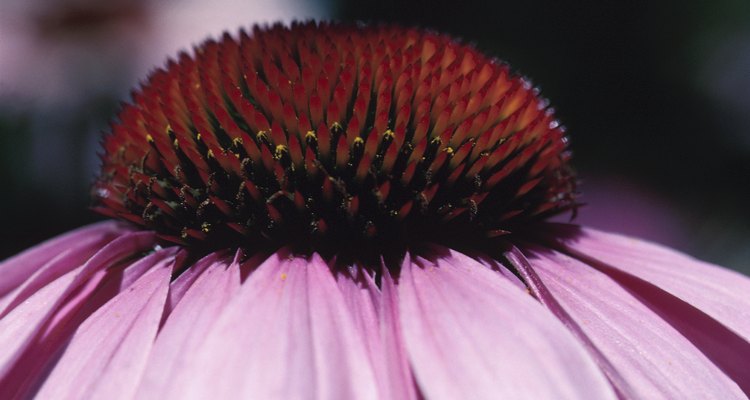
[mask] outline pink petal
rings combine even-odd
[[[561,321],[589,353],[599,367],[605,374],[610,382],[613,386],[616,392],[618,387],[623,387],[627,386],[624,380],[616,369],[594,344],[582,329],[552,295],[544,284],[539,276],[531,266],[523,253],[516,246],[511,246],[509,250],[505,252],[504,256],[509,263],[515,268],[527,284],[528,291],[556,317]],[[623,397],[622,393],[617,393],[619,398]]]
[[[129,231],[125,225],[113,222],[104,222],[87,226],[64,234],[33,247],[15,256],[0,262],[0,299],[4,297],[8,292],[18,287],[24,281],[34,274],[49,261],[57,258],[59,263],[62,253],[71,254],[77,257],[87,257],[116,237]],[[62,256],[63,260],[70,260]],[[60,268],[51,268],[57,270]]]
[[[99,284],[106,273],[101,271],[153,246],[154,234],[147,232],[129,233],[109,243],[93,256],[82,266],[50,283],[35,293],[0,319],[0,389],[4,386],[9,371],[34,338],[55,326],[55,317],[65,313],[60,311],[66,301],[69,307],[76,308],[85,301],[86,295],[91,293]],[[69,299],[75,294],[79,301]]]
[[[700,261],[670,249],[630,237],[601,232],[590,228],[585,228],[572,232],[576,227],[561,225],[552,225],[552,229],[563,229],[573,233],[566,239],[558,239],[565,251],[575,256],[601,263],[651,283],[695,307],[729,328],[750,342],[750,278],[736,272]]]
[[[0,301],[0,318],[6,315],[16,307],[45,286],[57,279],[73,270],[76,270],[84,264],[95,252],[101,249],[102,245],[96,241],[92,241],[82,246],[76,246],[63,251],[42,265],[36,266],[36,271],[17,287],[6,294]]]
[[[340,274],[338,278],[338,282],[358,330],[363,333],[370,360],[373,365],[381,396],[388,399],[416,399],[417,395],[412,374],[405,351],[398,313],[398,297],[393,281],[386,269],[382,279],[383,291],[379,289],[370,275],[360,269],[356,280],[348,275]]]
[[[228,257],[229,251],[220,251],[210,253],[193,264],[179,275],[170,285],[170,290],[163,318],[167,318],[175,307],[181,300],[187,291],[207,268],[217,263],[224,263],[226,257]],[[161,322],[163,326],[164,321]]]
[[[489,269],[496,272],[500,274],[507,279],[521,290],[526,291],[527,289],[526,284],[509,270],[496,260],[492,258],[485,255],[475,255],[471,254],[472,258]]]
[[[174,259],[166,259],[161,261],[137,280],[134,284],[107,303],[81,324],[38,393],[39,398],[83,398],[132,399],[145,365],[156,334],[168,291]]]
[[[548,230],[558,238],[550,243],[567,253],[607,274],[631,292],[636,293],[641,301],[674,327],[726,374],[734,380],[746,394],[750,394],[750,370],[747,366],[747,361],[750,357],[750,286],[750,278],[728,270],[699,261],[669,249],[635,239],[567,225],[550,225]]]
[[[236,297],[225,309],[206,336],[203,344],[185,366],[175,372],[173,390],[168,396],[175,398],[241,398],[276,399],[297,398],[344,399],[377,398],[376,386],[361,334],[356,328],[334,278],[325,262],[316,255],[309,260],[278,252],[252,272]]]
[[[591,398],[596,399],[615,398],[612,388],[591,359],[560,322],[529,296],[508,280],[468,257],[455,251],[435,248],[436,254],[404,260],[399,283],[401,318],[407,349],[419,386],[428,399],[495,399],[499,398],[528,399]]]
[[[383,356],[383,345],[380,332],[379,308],[381,293],[369,274],[358,267],[351,267],[351,274],[342,272],[337,275],[337,283],[343,295],[343,298],[357,330],[362,333],[365,346],[371,363],[373,364],[379,386],[386,386],[386,379],[387,371]]]
[[[3,366],[5,372],[0,375],[0,393],[8,394],[8,397],[23,396],[38,385],[39,377],[45,377],[50,364],[58,360],[58,351],[64,347],[74,332],[85,319],[116,295],[122,291],[141,274],[156,263],[165,258],[175,258],[176,249],[162,249],[131,264],[123,263],[121,258],[116,255],[118,249],[125,251],[127,259],[130,255],[127,250],[145,236],[141,234],[129,234],[113,242],[114,247],[110,246],[102,249],[111,259],[103,255],[92,259],[79,269],[71,272],[72,280],[65,282],[66,287],[60,289],[63,293],[42,317],[29,336],[19,340],[19,347],[13,350],[13,358]],[[37,302],[33,296],[29,301],[23,303],[23,306]],[[47,296],[45,288],[40,291],[41,299]],[[59,280],[50,284],[57,286]]]
[[[537,248],[527,252],[532,254],[529,261],[545,286],[612,365],[620,376],[612,380],[618,383],[618,391],[627,398],[686,398],[719,399],[745,398],[738,386],[729,378],[673,327],[608,276],[579,261],[556,252]]]
[[[26,301],[0,320],[0,392],[7,393],[13,393],[8,385],[12,385],[16,383],[9,378],[22,355],[34,338],[44,326],[44,321],[49,318],[51,311],[58,305],[57,301],[69,286],[79,272],[79,268],[50,283],[38,291]]]
[[[180,370],[188,366],[193,356],[203,345],[206,336],[223,309],[234,296],[240,287],[240,278],[239,265],[217,255],[200,261],[213,260],[210,264],[188,289],[166,321],[163,328],[159,333],[150,355],[147,367],[136,398],[165,398],[169,393],[179,389],[174,387],[177,382],[172,378],[172,374],[178,374]]]
[[[58,306],[52,315],[33,336],[25,347],[21,351],[17,360],[0,379],[0,392],[10,397],[29,397],[39,386],[49,373],[49,369],[59,360],[59,355],[79,326],[90,316],[119,293],[125,290],[145,272],[164,259],[175,260],[176,249],[164,249],[153,253],[131,264],[121,264],[95,272],[87,282],[79,287]]]
[[[405,341],[402,330],[398,305],[399,301],[397,289],[390,274],[385,269],[382,281],[382,291],[380,305],[380,330],[383,342],[385,362],[388,380],[388,387],[383,398],[413,399],[417,398],[413,374],[408,362]]]

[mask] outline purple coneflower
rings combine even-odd
[[[0,398],[171,398],[470,399],[746,398],[750,391],[750,279],[653,244],[578,226],[545,222],[546,217],[577,209],[565,135],[547,104],[527,81],[510,74],[508,67],[447,36],[416,29],[310,24],[261,28],[206,43],[154,73],[122,111],[104,142],[103,167],[94,190],[97,211],[125,222],[102,222],[56,238],[0,263]]]

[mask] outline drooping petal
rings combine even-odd
[[[510,263],[523,279],[526,283],[528,291],[556,317],[561,321],[589,353],[595,362],[608,378],[619,398],[625,397],[617,388],[626,387],[627,383],[617,370],[612,364],[593,343],[580,326],[559,303],[544,284],[539,276],[531,266],[523,252],[514,245],[512,245],[505,251],[504,258]]]
[[[165,398],[167,394],[177,389],[173,387],[177,382],[171,377],[191,362],[192,355],[198,351],[203,344],[205,337],[224,308],[237,292],[240,286],[239,264],[216,255],[210,258],[203,258],[203,262],[212,261],[185,293],[166,321],[155,342],[136,398]]]
[[[373,365],[380,392],[382,398],[395,399],[416,399],[417,395],[411,371],[405,351],[398,312],[398,295],[391,277],[385,267],[382,279],[382,292],[369,274],[359,270],[358,280],[343,274],[338,275],[338,282],[357,328],[363,335],[370,359]]]
[[[59,254],[42,265],[36,267],[39,268],[15,289],[9,291],[0,301],[0,318],[7,314],[42,288],[64,275],[82,266],[96,251],[100,250],[104,246],[97,242],[93,241],[86,246],[70,248]]]
[[[46,268],[55,272],[71,264],[75,264],[75,260],[85,259],[119,235],[131,231],[126,225],[114,222],[103,222],[80,228],[44,242],[8,259],[0,262],[0,300],[9,292],[17,288],[26,280],[38,271],[51,260],[55,259],[56,265]],[[62,272],[50,278],[51,280],[65,272]],[[65,257],[59,257],[64,253]]]
[[[159,250],[132,263],[119,263],[93,273],[88,279],[82,283],[50,312],[49,316],[29,338],[24,347],[17,350],[18,357],[5,373],[0,378],[0,392],[9,397],[30,397],[39,387],[57,361],[78,328],[93,314],[116,296],[129,288],[146,272],[156,265],[165,260],[175,263],[179,260],[177,248]]]
[[[5,315],[0,318],[0,387],[4,386],[10,369],[27,348],[33,339],[46,330],[53,330],[58,317],[64,313],[60,311],[67,300],[67,312],[85,302],[86,295],[92,293],[106,275],[105,269],[153,246],[154,234],[147,232],[127,233],[111,242],[86,261],[84,265],[53,281],[35,293]],[[70,298],[74,293],[79,300],[74,306]]]
[[[250,274],[237,295],[226,307],[205,337],[205,341],[185,366],[176,371],[169,396],[176,398],[291,398],[347,399],[378,398],[377,389],[372,368],[360,333],[356,328],[328,265],[316,254],[309,260],[277,252]]]
[[[407,349],[419,386],[429,399],[452,399],[461,398],[484,399],[511,398],[515,399],[566,398],[610,399],[616,397],[605,377],[591,359],[560,322],[527,294],[505,278],[466,256],[451,250],[436,248],[432,254],[405,259],[398,284],[400,299],[401,320]]]
[[[660,288],[695,307],[729,328],[750,342],[750,278],[736,272],[700,261],[678,252],[658,245],[633,238],[615,234],[601,232],[590,228],[580,228],[568,225],[554,224],[550,228],[566,234],[557,236],[556,242],[567,252],[577,257],[601,263],[646,281]]]
[[[740,388],[678,331],[633,295],[608,276],[575,259],[547,249],[532,247],[525,250],[530,256],[528,260],[546,287],[597,348],[615,368],[622,380],[613,379],[618,385],[617,390],[627,398],[669,399],[682,398],[720,399],[745,399]]]
[[[617,281],[621,286],[638,295],[639,299],[662,318],[674,327],[726,374],[732,378],[746,394],[750,395],[750,369],[747,362],[750,356],[750,278],[742,275],[692,258],[672,250],[636,239],[568,225],[549,225],[549,243],[564,252],[598,269]]]
[[[39,398],[85,398],[128,399],[132,398],[145,366],[158,328],[168,291],[172,269],[175,264],[175,259],[163,259],[144,274],[131,286],[104,305],[81,324],[37,394]]]
[[[79,272],[79,268],[57,279],[39,290],[26,301],[0,320],[0,389],[4,393],[13,393],[11,386],[21,385],[17,380],[12,380],[11,375],[19,368],[14,368],[34,338],[44,326],[43,321],[48,318],[53,308],[57,306],[57,301]],[[40,364],[47,361],[39,360]]]

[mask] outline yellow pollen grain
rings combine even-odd
[[[266,131],[262,130],[256,134],[256,139],[257,137],[258,141],[261,141],[267,138],[267,136]]]
[[[354,139],[354,145],[356,146],[360,146],[364,145],[364,140],[360,137],[358,137]]]
[[[207,157],[210,158],[215,158],[215,156],[212,150],[210,148],[207,153]]]
[[[154,141],[153,137],[149,134],[146,134],[146,139],[149,143],[153,143]]]
[[[454,149],[451,147],[449,146],[444,149],[444,151],[449,155],[453,155],[454,153]]]
[[[394,132],[392,130],[388,129],[383,134],[383,138],[391,138],[391,140],[394,136]]]
[[[236,137],[232,139],[232,141],[233,145],[237,147],[241,146],[243,143],[243,141],[241,137]]]
[[[201,133],[197,133],[196,138],[196,140],[200,141],[202,140],[202,136]]]
[[[286,273],[282,273],[280,276],[280,277],[282,281],[286,280],[287,276],[287,274]]]
[[[179,148],[179,143],[178,139],[176,139],[173,141],[173,145],[175,148]]]
[[[317,140],[317,137],[315,131],[311,130],[307,132],[305,136],[306,140],[308,139],[312,139]]]
[[[343,130],[343,129],[342,125],[338,122],[334,122],[331,126],[330,129],[333,130]]]
[[[282,158],[283,156],[283,154],[288,152],[288,150],[287,146],[283,145],[277,145],[275,149],[275,158],[278,159]]]
[[[167,124],[165,128],[165,133],[169,134],[170,131],[172,131],[171,124]]]
[[[201,226],[201,229],[203,233],[209,233],[211,230],[211,224],[209,223],[204,222]]]

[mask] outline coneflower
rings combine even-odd
[[[503,64],[450,37],[418,29],[307,23],[263,28],[211,40],[169,62],[136,91],[105,138],[101,173],[94,186],[95,211],[126,222],[102,222],[56,238],[0,263],[0,398],[297,398],[344,399],[570,398],[603,399],[747,398],[750,391],[750,279],[653,244],[574,225],[544,222],[549,216],[577,210],[576,187],[565,133],[538,90]]]

